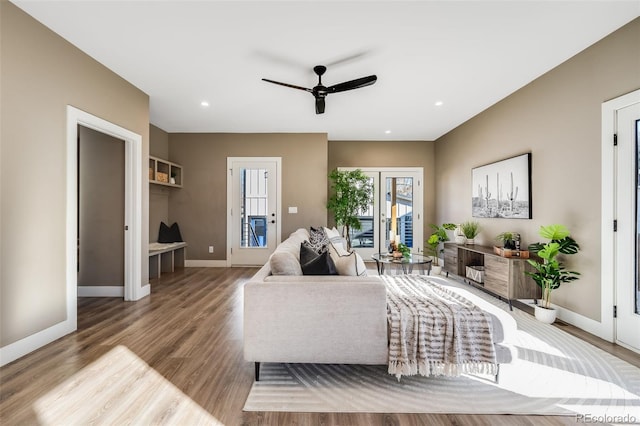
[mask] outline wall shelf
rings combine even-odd
[[[166,186],[181,188],[183,185],[183,170],[181,165],[162,159],[153,156],[149,156],[149,183]]]

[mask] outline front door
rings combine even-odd
[[[422,219],[423,201],[423,168],[359,168],[370,178],[374,188],[373,202],[367,211],[361,212],[359,217],[361,225],[361,230],[351,230],[350,236],[353,248],[365,259],[369,260],[374,253],[387,252],[392,239],[407,245],[413,253],[423,253],[423,230]]]
[[[615,274],[615,294],[617,315],[616,320],[616,342],[640,352],[640,195],[640,103],[636,103],[617,111],[617,135],[618,145],[616,189],[616,206],[617,220]]]
[[[228,158],[228,167],[229,177],[228,194],[229,210],[227,220],[228,239],[227,250],[227,265],[234,266],[264,265],[280,240],[280,186],[281,158]]]

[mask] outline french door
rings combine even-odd
[[[227,228],[227,265],[232,266],[264,265],[280,240],[280,190],[281,158],[255,158],[231,157],[227,159],[228,169],[228,178],[227,197],[228,205]]]
[[[373,202],[368,209],[360,214],[361,230],[350,229],[350,237],[353,249],[359,253],[364,259],[369,260],[374,253],[386,252],[392,240],[406,244],[413,253],[423,253],[423,168],[366,168],[359,168],[370,178],[374,188]],[[341,168],[342,171],[356,168]]]
[[[617,111],[616,117],[618,148],[616,163],[616,208],[617,224],[615,256],[615,294],[617,315],[615,328],[616,332],[616,342],[640,351],[640,205],[640,103],[636,103]]]

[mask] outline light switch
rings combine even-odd
[[[289,206],[288,209],[288,213],[291,214],[297,214],[298,212],[297,206]]]

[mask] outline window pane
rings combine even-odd
[[[240,224],[241,228],[240,239],[240,247],[267,247],[267,222],[268,200],[267,186],[268,174],[265,169],[260,169],[240,168],[240,175],[241,201]]]
[[[350,228],[350,232],[351,248],[373,248],[376,236],[374,234],[374,225],[373,221],[374,217],[374,207],[373,200],[366,211],[360,211],[358,217],[361,225],[361,229],[357,230]],[[369,178],[370,183],[373,187],[373,178]]]
[[[390,239],[393,234],[394,239],[413,249],[413,178],[386,178],[386,199],[385,214],[388,219],[386,228],[387,242],[391,243]]]

